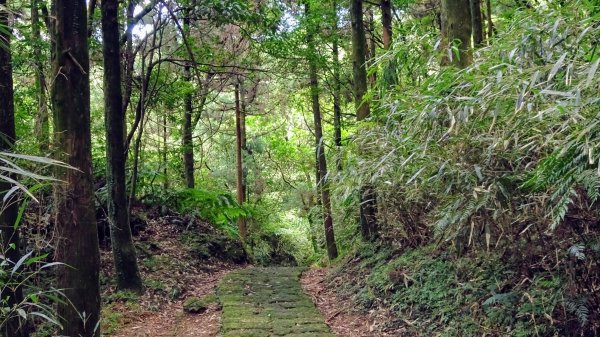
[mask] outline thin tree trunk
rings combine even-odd
[[[321,195],[322,209],[327,250],[329,259],[332,260],[338,257],[338,252],[335,240],[332,215],[329,186],[323,134],[319,98],[319,92],[316,57],[316,52],[313,40],[313,35],[316,28],[311,26],[307,35],[307,40],[310,52],[309,60],[310,91],[314,121],[315,145],[317,176],[318,180],[317,189]],[[305,4],[305,13],[307,17],[310,15],[310,8],[307,1]]]
[[[167,130],[168,130],[167,126],[168,120],[166,114],[163,114],[163,118],[162,122],[163,124],[162,137],[163,135],[162,144],[162,161],[164,181],[163,186],[163,190],[165,191],[169,189],[168,164],[167,158],[168,150],[167,140],[168,136]]]
[[[375,23],[373,10],[370,6],[367,11],[368,25],[368,30],[369,32],[366,46],[368,53],[367,57],[367,61],[370,67],[373,67],[377,54],[377,46],[375,34]],[[368,76],[368,81],[371,88],[375,87],[377,79],[377,71],[372,71]]]
[[[243,140],[242,112],[240,100],[240,84],[235,84],[235,99],[236,121],[236,175],[237,181],[236,185],[237,199],[238,204],[242,206],[245,201],[245,190],[243,174]],[[246,242],[247,230],[245,218],[241,217],[238,220],[238,226],[241,240],[244,244]]]
[[[472,31],[474,47],[478,48],[483,46],[485,42],[484,40],[483,21],[481,9],[481,0],[470,0],[471,17]]]
[[[352,36],[355,91],[355,101],[357,108],[357,120],[360,121],[368,117],[370,113],[368,103],[362,101],[367,88],[367,79],[365,65],[365,50],[366,40],[362,12],[362,0],[352,0],[351,6]],[[360,188],[359,199],[360,222],[362,237],[365,241],[374,239],[377,235],[376,202],[374,188],[369,185],[365,185]]]
[[[192,92],[186,92],[184,99],[184,119],[182,143],[183,150],[184,172],[187,188],[195,188],[194,169],[194,160],[193,141],[192,118],[193,113],[192,100]],[[184,77],[187,82],[191,82],[190,68],[187,64],[184,68]]]
[[[381,11],[381,15],[383,31],[383,46],[385,50],[390,50],[392,46],[393,36],[392,6],[391,0],[381,0],[380,5]],[[388,87],[392,86],[397,84],[397,80],[396,61],[393,59],[391,59],[386,66],[383,74],[383,78]]]
[[[486,0],[487,18],[487,38],[489,42],[493,38],[494,32],[494,25],[492,19],[492,17],[491,0]]]
[[[9,29],[8,13],[5,9],[7,5],[7,0],[0,0],[0,27],[4,28],[0,30],[0,103],[0,147],[0,151],[12,151],[16,137],[14,109],[14,99],[11,50],[11,33]],[[19,234],[15,227],[18,210],[18,201],[17,194],[7,197],[5,193],[13,187],[3,179],[0,183],[0,199],[4,200],[0,205],[0,254],[3,254],[8,261],[15,263],[20,260],[19,243]],[[19,315],[15,311],[11,311],[8,321],[0,322],[0,335],[8,337],[24,337],[28,335]],[[15,286],[21,281],[17,278],[3,289],[7,293],[2,293],[2,299],[8,299],[2,306],[8,306],[10,310],[14,310],[23,299],[22,286]],[[14,268],[11,264],[9,268]]]
[[[107,166],[107,186],[109,191],[107,199],[108,219],[110,225],[111,245],[118,288],[142,292],[142,282],[138,267],[129,221],[129,210],[127,206],[127,198],[125,164],[126,164],[124,133],[125,116],[122,107],[120,50],[119,45],[118,0],[103,0],[101,4],[104,68],[104,90]]]
[[[442,65],[453,65],[460,68],[464,68],[471,64],[473,60],[471,38],[472,34],[470,4],[470,0],[442,0],[442,37],[443,45],[446,51],[442,60]]]
[[[183,150],[184,172],[187,188],[194,188],[195,184],[194,175],[194,158],[192,116],[193,116],[192,95],[192,91],[186,91],[184,98],[184,119],[182,143]],[[190,61],[186,61],[184,68],[184,80],[191,85],[191,72]],[[187,14],[184,20],[184,26],[183,28],[186,33],[189,33],[190,25],[190,20]]]
[[[342,145],[341,106],[341,92],[340,69],[341,68],[339,58],[339,41],[338,37],[339,31],[337,9],[337,1],[333,0],[333,7],[334,18],[333,31],[333,50],[332,48],[333,56],[333,100],[334,122],[334,142],[337,151],[336,166],[338,171],[342,171],[343,167],[342,164],[341,149]]]
[[[58,183],[55,188],[55,229],[57,238],[55,260],[67,265],[58,269],[57,286],[62,289],[68,300],[58,303],[58,313],[62,326],[62,335],[87,337],[100,336],[99,244],[95,215],[91,153],[89,65],[87,34],[86,1],[82,0],[73,1],[55,0],[53,8],[55,20],[56,44],[53,54],[53,84],[52,93],[55,139],[58,158],[77,169],[56,168],[56,176],[62,183]]]
[[[246,158],[248,154],[247,142],[246,127],[247,104],[246,99],[246,93],[243,79],[239,82],[241,113],[240,117],[241,131],[241,139],[242,159],[242,163],[246,163]],[[245,193],[244,202],[248,202],[250,199],[250,193],[247,182],[248,170],[244,165],[243,170],[243,177],[242,181],[243,189]]]
[[[351,17],[352,33],[353,68],[354,72],[354,87],[355,103],[357,111],[357,120],[360,121],[368,117],[370,113],[369,103],[363,100],[367,90],[366,56],[366,38],[363,19],[363,0],[352,0],[350,12]]]
[[[135,3],[133,0],[129,0],[127,4],[126,14],[127,24],[127,28],[125,34],[126,38],[124,56],[124,76],[123,83],[124,81],[123,110],[126,113],[131,100],[133,81],[133,71],[135,59],[133,53],[133,47],[132,34],[134,17]]]
[[[33,59],[35,70],[35,84],[37,95],[38,109],[35,120],[34,130],[37,140],[39,149],[41,154],[46,154],[49,150],[50,139],[49,132],[49,116],[46,91],[47,87],[46,78],[43,65],[41,49],[38,47],[41,40],[39,10],[38,6],[39,0],[31,0],[31,14],[32,28],[31,39],[36,46],[33,49]]]
[[[145,120],[146,116],[145,111],[145,97],[146,89],[148,84],[144,81],[142,85],[141,95],[138,101],[137,109],[139,109],[140,113],[140,118],[139,125],[137,129],[136,137],[134,141],[133,160],[133,164],[131,177],[130,184],[130,192],[128,204],[128,208],[131,209],[132,202],[135,198],[137,190],[137,183],[139,171],[140,154],[141,142],[143,134]],[[142,70],[145,66],[144,58],[142,59]],[[145,74],[142,74],[143,79]]]

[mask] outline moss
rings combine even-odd
[[[218,295],[223,307],[222,336],[259,336],[263,337],[272,336],[295,336],[332,337],[328,327],[310,299],[305,295],[300,286],[299,278],[303,268],[280,267],[276,268],[251,268],[231,273],[222,280],[218,288]]]
[[[183,304],[183,310],[188,313],[196,314],[205,312],[210,304],[215,303],[217,300],[216,296],[211,294],[203,297],[190,297],[185,300]]]

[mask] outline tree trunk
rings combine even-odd
[[[444,53],[441,65],[453,65],[460,68],[464,68],[472,63],[472,48],[471,43],[472,29],[471,25],[470,0],[442,0],[442,39],[444,48],[449,52]]]
[[[317,178],[318,179],[317,188],[321,195],[322,208],[326,243],[329,260],[337,259],[338,253],[334,233],[327,168],[326,160],[319,99],[319,92],[316,57],[316,52],[313,40],[313,36],[316,27],[310,26],[308,28],[307,40],[310,54],[309,60],[310,91],[314,121],[315,143]],[[308,2],[305,2],[305,13],[308,18],[311,13]]]
[[[103,0],[101,4],[104,68],[104,92],[107,164],[107,187],[109,191],[107,198],[108,219],[110,226],[111,243],[118,288],[142,292],[142,282],[138,267],[129,221],[129,211],[127,205],[127,198],[125,164],[126,164],[124,132],[125,117],[123,107],[121,88],[121,73],[118,14],[118,0]]]
[[[12,151],[16,136],[15,127],[13,82],[11,49],[10,45],[11,33],[9,29],[8,13],[5,9],[7,5],[7,0],[0,0],[0,27],[4,28],[0,30],[0,103],[0,147],[0,151]],[[17,194],[10,196],[5,200],[6,194],[13,186],[3,180],[0,184],[0,199],[5,201],[1,203],[0,218],[0,254],[3,254],[8,261],[15,263],[20,260],[19,243],[19,234],[15,227],[18,211],[18,201]],[[5,322],[0,322],[0,335],[8,337],[23,337],[28,336],[26,328],[18,314],[13,311]],[[7,301],[4,305],[14,310],[23,299],[22,287],[17,285],[21,280],[13,279],[11,283],[4,288],[1,299]],[[12,265],[7,266],[12,269]]]
[[[133,54],[133,43],[132,34],[134,18],[135,2],[132,0],[128,0],[127,5],[126,14],[127,26],[125,34],[126,38],[124,56],[124,62],[123,67],[124,71],[123,88],[124,86],[123,105],[123,111],[126,113],[128,109],[131,99],[133,84],[133,75],[135,58]]]
[[[476,48],[483,47],[484,42],[483,19],[481,9],[481,0],[470,0],[471,19],[473,40],[474,46]]]
[[[338,172],[343,170],[341,152],[342,142],[342,135],[341,128],[342,130],[341,109],[341,91],[340,68],[341,68],[339,58],[339,41],[338,37],[339,31],[337,9],[337,1],[334,0],[333,5],[334,20],[333,31],[334,36],[333,41],[333,50],[332,48],[333,56],[333,100],[334,122],[334,142],[337,152],[336,165]]]
[[[392,45],[393,38],[392,5],[391,0],[381,0],[380,5],[381,11],[381,15],[383,31],[383,46],[385,50],[390,50]],[[384,70],[383,75],[384,82],[386,83],[386,88],[394,86],[397,82],[397,70],[396,63],[395,59],[391,59],[387,64]]]
[[[486,0],[487,20],[487,37],[489,42],[493,38],[494,32],[494,25],[492,20],[491,1],[492,0]]]
[[[378,235],[377,210],[377,202],[376,193],[374,187],[368,184],[365,184],[360,189],[360,215],[361,233],[363,240],[367,241],[376,239]]]
[[[240,86],[239,83],[235,85],[235,100],[236,122],[236,174],[237,182],[236,187],[238,205],[243,205],[245,201],[245,191],[243,167],[243,130],[243,124],[244,120],[242,116],[243,114],[240,101]],[[238,220],[238,225],[240,236],[242,243],[246,243],[247,230],[245,218],[241,217]]]
[[[357,120],[360,121],[368,117],[370,113],[368,103],[362,101],[367,88],[367,79],[365,65],[365,54],[366,38],[364,30],[362,11],[362,0],[352,0],[351,8],[352,30],[353,59],[354,69],[355,95],[355,101],[357,108]],[[376,213],[376,200],[373,187],[366,185],[360,188],[360,208],[360,222],[362,237],[364,241],[371,240],[376,237],[377,226]]]
[[[352,43],[353,59],[354,81],[354,85],[355,103],[357,111],[357,120],[360,121],[368,117],[370,113],[369,102],[362,101],[367,91],[366,55],[366,38],[363,19],[363,0],[351,0],[351,10],[350,8],[352,27]]]
[[[167,124],[168,122],[167,115],[163,113],[162,125],[163,123],[162,136],[162,166],[164,179],[163,182],[163,189],[165,192],[169,189],[170,183],[169,185],[170,180],[168,176],[168,159],[167,161],[168,154],[168,142],[167,144],[168,132]]]
[[[367,13],[369,33],[367,41],[367,46],[368,54],[367,58],[369,66],[373,67],[376,57],[377,46],[375,34],[375,24],[374,15],[373,11],[371,7],[368,8]],[[369,85],[372,89],[375,87],[377,79],[377,71],[372,71],[368,76]]]
[[[59,269],[57,279],[57,288],[62,289],[68,300],[58,303],[58,313],[62,326],[62,335],[87,337],[100,336],[99,322],[100,310],[98,235],[94,209],[94,196],[92,178],[90,116],[89,60],[87,34],[86,0],[71,1],[54,0],[55,36],[56,44],[53,53],[53,78],[52,97],[54,117],[55,144],[58,158],[77,169],[56,168],[56,178],[62,182],[56,184],[54,197],[55,201],[55,228],[57,241],[56,245],[55,260],[67,264]]]
[[[248,153],[247,143],[246,126],[247,105],[246,98],[246,93],[243,80],[239,82],[240,97],[241,113],[240,117],[241,131],[241,139],[242,159],[242,163],[246,163],[246,157]],[[244,194],[245,192],[244,202],[248,202],[250,199],[250,191],[247,183],[248,169],[244,165],[243,170],[242,183]]]
[[[192,91],[186,91],[184,98],[184,119],[182,143],[183,150],[184,172],[187,188],[194,188],[195,184],[194,177],[194,162],[193,139],[193,135],[192,118],[193,114],[192,97]],[[190,61],[187,61],[184,67],[184,80],[191,85],[191,72]],[[184,19],[184,32],[189,33],[190,20],[187,16]]]
[[[383,43],[384,49],[389,50],[391,46],[393,37],[392,24],[392,7],[391,0],[381,0],[380,6],[381,10],[381,15],[383,30]]]
[[[49,138],[49,116],[46,91],[47,87],[46,79],[40,46],[41,37],[40,30],[40,25],[39,10],[38,6],[39,0],[31,0],[31,18],[32,32],[31,38],[35,46],[33,49],[33,59],[35,70],[35,85],[37,93],[38,109],[35,121],[34,130],[37,140],[39,149],[41,154],[46,154],[49,150],[50,139]]]

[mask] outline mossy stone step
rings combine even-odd
[[[221,333],[221,337],[335,337],[325,323],[323,318],[310,299],[302,290],[299,281],[303,268],[286,267],[260,268],[256,267],[233,272],[226,276],[219,284],[217,294],[222,305],[223,313]]]

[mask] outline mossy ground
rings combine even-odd
[[[300,286],[299,279],[302,268],[278,267],[276,268],[253,268],[237,271],[229,274],[222,280],[218,288],[218,296],[223,308],[221,335],[225,337],[267,337],[274,336],[301,337],[335,337],[325,323],[323,318],[310,299],[303,291]]]

